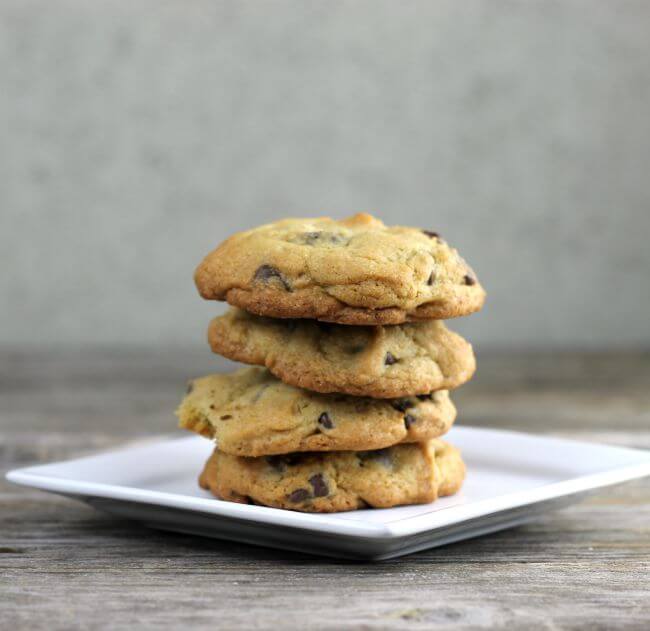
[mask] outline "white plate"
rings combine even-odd
[[[503,529],[523,523],[546,511],[575,502],[589,491],[650,474],[650,452],[508,432],[457,426],[449,434],[449,440],[461,449],[468,468],[467,478],[461,493],[432,504],[385,509],[372,509],[333,514],[312,514],[218,501],[197,486],[197,476],[212,447],[210,441],[197,437],[167,440],[69,461],[11,471],[6,476],[12,482],[80,499],[101,510],[143,522],[151,527],[332,556],[372,559],[385,559]]]

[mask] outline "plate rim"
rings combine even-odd
[[[140,449],[155,448],[165,443],[193,441],[200,438],[195,436],[174,438],[168,435],[139,442],[81,457],[14,469],[5,474],[6,479],[15,484],[36,488],[40,490],[78,497],[98,497],[180,509],[216,516],[221,516],[283,527],[290,527],[345,537],[393,540],[439,529],[514,508],[520,508],[550,500],[575,495],[650,475],[650,452],[646,450],[505,430],[459,425],[456,430],[532,439],[585,448],[596,448],[619,453],[637,461],[626,465],[621,465],[602,471],[574,477],[535,488],[512,492],[466,504],[456,505],[382,523],[350,518],[334,521],[329,514],[304,513],[267,507],[232,503],[212,498],[193,497],[169,492],[146,490],[131,486],[92,482],[62,477],[53,477],[46,469]]]

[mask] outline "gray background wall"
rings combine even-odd
[[[392,222],[425,226],[442,232],[472,263],[490,293],[485,310],[456,326],[480,346],[564,348],[650,345],[650,1],[510,2],[283,1],[279,2],[0,0],[0,310],[0,345],[121,344],[203,344],[205,324],[217,306],[200,301],[190,279],[197,261],[230,232],[287,215],[344,214],[367,209]]]

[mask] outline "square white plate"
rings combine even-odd
[[[172,439],[73,460],[11,471],[6,476],[12,482],[80,499],[101,510],[140,521],[152,527],[331,556],[371,559],[385,559],[503,529],[523,523],[548,510],[573,503],[590,491],[650,474],[650,452],[487,429],[456,427],[447,436],[462,451],[468,470],[466,482],[460,494],[430,504],[386,509],[372,509],[333,514],[309,514],[251,505],[244,505],[220,501],[198,487],[197,476],[213,447],[211,442],[199,437]]]

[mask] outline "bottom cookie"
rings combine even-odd
[[[256,458],[235,456],[215,450],[207,462],[199,478],[200,487],[211,491],[217,498],[240,503],[251,503],[306,512],[337,512],[369,507],[386,508],[401,505],[428,503],[439,497],[454,494],[460,489],[465,475],[465,466],[457,449],[443,441],[435,439],[423,443],[401,444],[381,450],[356,452],[301,453]]]

